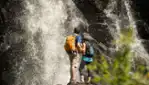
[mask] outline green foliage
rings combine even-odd
[[[133,36],[134,38],[133,33],[134,35],[133,31],[134,32],[132,27],[124,29],[123,30],[122,28],[120,38],[117,40],[115,40],[116,43],[114,44],[121,45],[125,45],[123,46],[127,45],[131,45],[134,41],[134,40]]]
[[[132,28],[128,28],[121,31],[121,34],[119,40],[115,41],[119,48],[115,53],[115,54],[112,60],[112,64],[108,62],[107,58],[106,60],[104,55],[100,56],[100,61],[99,59],[95,59],[95,61],[87,67],[89,68],[89,69],[94,71],[94,78],[91,80],[96,83],[99,82],[102,84],[100,85],[149,85],[149,83],[145,77],[144,79],[144,73],[143,75],[144,68],[143,66],[139,66],[137,70],[133,72],[132,71],[132,63],[130,61],[133,57],[133,53],[131,51],[130,47],[131,45],[134,41],[133,34],[133,30]]]

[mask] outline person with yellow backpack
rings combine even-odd
[[[82,51],[82,38],[80,28],[75,28],[74,30],[74,34],[72,35],[67,36],[66,39],[64,47],[66,52],[67,52],[68,56],[69,56],[70,64],[70,82],[67,84],[75,84],[78,82],[76,81],[77,75],[77,71],[80,63]]]

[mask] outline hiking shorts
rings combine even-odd
[[[75,54],[72,53],[68,53],[71,66],[72,67],[79,69],[78,68],[80,63],[81,57],[79,53]]]
[[[88,77],[91,77],[92,76],[91,72],[87,67],[87,65],[93,62],[93,61],[92,57],[82,56],[82,58],[81,63],[79,68],[80,74],[80,75],[88,75]],[[86,73],[87,73],[88,74],[86,74]]]

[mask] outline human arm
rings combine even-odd
[[[85,55],[86,49],[86,44],[84,43],[82,43],[82,54]]]

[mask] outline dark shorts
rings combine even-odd
[[[86,62],[86,63],[93,62],[93,58],[90,56],[82,56],[82,60]]]
[[[86,62],[82,60],[79,68],[80,74],[80,75],[84,75],[91,76],[91,72],[88,68],[87,70],[87,65],[91,63],[92,62]]]

